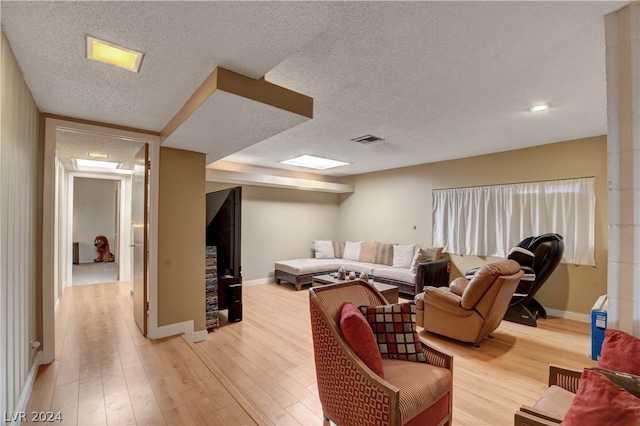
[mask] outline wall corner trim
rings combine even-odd
[[[30,398],[39,368],[40,365],[42,365],[43,358],[43,354],[42,349],[36,353],[36,355],[33,360],[29,373],[25,382],[24,387],[21,394],[16,407],[14,408],[13,413],[26,413],[27,404]],[[20,419],[16,419],[11,421],[12,422],[8,424],[12,426],[16,425],[20,425]]]
[[[197,342],[206,340],[208,333],[206,330],[194,330],[194,320],[189,320],[183,322],[160,326],[155,329],[150,329],[147,336],[151,339],[158,339],[178,335],[183,333],[193,342]]]
[[[186,333],[186,335],[189,339],[191,342],[195,343],[207,340],[208,335],[208,331],[206,330],[197,330],[199,331],[194,331],[190,333]]]

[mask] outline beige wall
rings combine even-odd
[[[310,257],[312,241],[316,239],[336,239],[338,227],[338,196],[334,194],[299,190],[250,186],[242,186],[242,222],[241,261],[243,280],[263,279],[268,277],[273,278],[275,261],[279,260]],[[235,185],[207,182],[206,192],[211,192],[235,186]]]
[[[405,168],[355,176],[344,181],[355,186],[355,193],[340,196],[341,201],[339,215],[339,236],[340,240],[358,241],[363,240],[399,244],[407,244],[414,243],[431,244],[431,219],[430,215],[431,209],[431,183],[419,166],[415,168]]]
[[[583,314],[588,314],[597,297],[606,293],[607,269],[607,155],[606,136],[601,136],[457,160],[422,165],[352,177],[346,182],[355,185],[356,190],[353,194],[341,196],[339,219],[339,238],[351,240],[364,239],[370,241],[376,240],[388,242],[430,244],[432,239],[432,189],[535,181],[578,177],[595,176],[596,190],[596,267],[561,264],[536,297],[545,307]],[[455,267],[452,273],[452,278],[468,269],[487,261],[473,256],[451,256]]]
[[[27,379],[37,351],[31,349],[31,341],[38,340],[41,329],[37,324],[37,297],[41,281],[36,272],[38,239],[39,177],[39,111],[19,69],[4,33],[1,33],[0,60],[0,111],[0,294],[0,378],[0,409],[1,413],[25,411],[26,407],[18,404],[27,387]]]
[[[194,331],[205,330],[205,287],[204,283],[205,267],[205,199],[204,195],[205,177],[205,154],[167,148],[160,148],[159,195],[158,218],[158,325],[161,326],[190,320],[194,320]]]

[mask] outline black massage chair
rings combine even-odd
[[[515,291],[504,319],[510,321],[536,327],[538,317],[546,318],[547,314],[545,308],[533,297],[555,269],[563,256],[564,248],[563,238],[558,234],[548,233],[539,236],[526,238],[510,251],[508,258],[516,261],[520,264],[524,274]],[[468,280],[473,276],[477,268],[465,272]]]

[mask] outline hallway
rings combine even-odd
[[[27,413],[47,411],[60,414],[62,420],[56,424],[98,425],[142,425],[185,424],[249,425],[256,424],[231,394],[194,353],[192,347],[180,336],[152,341],[142,337],[133,320],[129,284],[125,282],[75,286],[65,290],[56,318],[56,360],[51,364],[40,368],[27,409]]]

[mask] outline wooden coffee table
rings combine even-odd
[[[390,303],[398,303],[399,291],[398,287],[390,284],[382,283],[370,280],[369,283],[373,285],[387,300]],[[337,278],[330,274],[324,274],[322,275],[318,275],[313,277],[312,285],[319,285],[334,284],[350,282],[352,280],[341,280]]]

